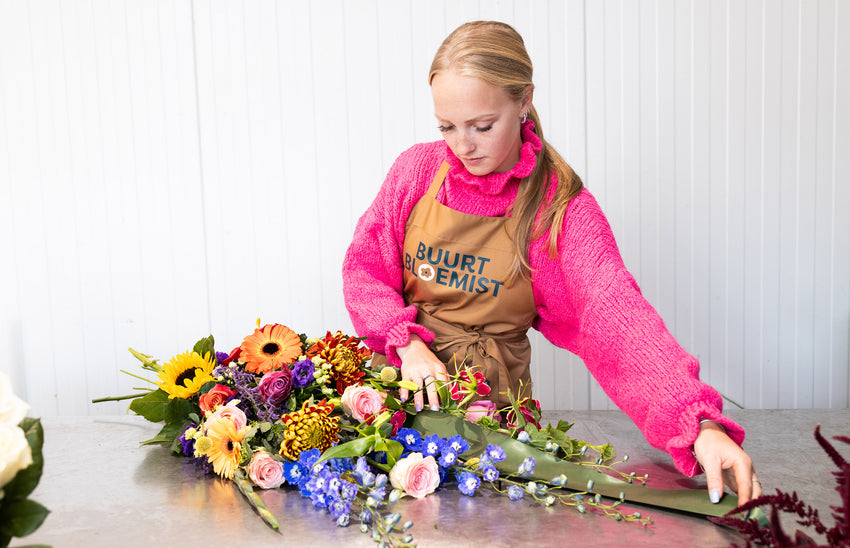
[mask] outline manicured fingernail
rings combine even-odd
[[[402,403],[406,402],[407,396],[402,396],[404,397],[400,397],[400,402]]]
[[[715,489],[716,490],[711,490],[709,494],[710,501],[715,504],[719,503],[720,499],[720,491]]]
[[[417,403],[415,406],[416,411],[418,412],[422,411],[423,406],[421,403]]]
[[[439,411],[439,406],[437,405],[431,405],[430,408],[433,411]]]

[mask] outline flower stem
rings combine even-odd
[[[148,392],[143,393],[130,395],[109,397],[100,398],[91,400],[93,404],[94,403],[98,403],[110,401],[120,401],[129,399],[133,399],[145,396]]]
[[[240,470],[234,474],[233,480],[239,488],[242,494],[253,507],[268,526],[275,530],[279,530],[279,523],[272,513],[268,510],[261,498],[254,492],[250,481],[246,479],[243,472]]]

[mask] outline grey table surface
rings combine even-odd
[[[28,537],[13,540],[12,546],[43,544],[55,546],[208,546],[375,546],[370,537],[354,526],[339,529],[326,511],[316,509],[296,492],[286,489],[262,492],[262,498],[281,523],[280,533],[269,529],[256,515],[231,483],[200,474],[187,460],[171,455],[166,448],[142,446],[138,442],[153,436],[159,427],[135,416],[45,418],[45,467],[41,482],[31,497],[52,511],[40,529]],[[655,523],[646,528],[562,506],[547,507],[527,501],[514,502],[491,492],[480,492],[470,499],[451,487],[420,500],[404,499],[392,507],[415,524],[410,530],[418,546],[560,546],[571,544],[602,546],[717,546],[744,545],[744,539],[736,531],[715,525],[701,517],[636,504],[627,507],[651,516]],[[850,410],[732,410],[727,414],[748,430],[744,446],[753,458],[766,492],[796,491],[801,498],[816,507],[827,524],[832,525],[830,506],[838,503],[831,461],[815,442],[812,431],[819,422],[825,437],[850,434]],[[662,488],[704,487],[704,478],[687,478],[676,471],[668,455],[651,447],[624,413],[617,411],[563,411],[547,413],[543,420],[576,422],[569,435],[593,443],[611,442],[620,455],[629,454],[628,470],[650,475],[649,485]],[[782,521],[787,532],[798,527],[789,517]],[[846,444],[835,442],[840,452],[849,458]]]

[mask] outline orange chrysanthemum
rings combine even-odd
[[[305,401],[300,410],[283,416],[282,420],[286,426],[279,454],[292,461],[297,461],[302,451],[318,448],[322,453],[338,441],[339,427],[337,423],[341,418],[329,416],[335,407],[324,399],[322,401],[312,405]]]
[[[338,330],[334,335],[328,331],[325,337],[309,348],[306,354],[308,358],[318,356],[332,365],[329,375],[330,379],[336,383],[336,389],[339,394],[343,393],[349,385],[360,385],[365,374],[360,368],[373,354],[366,346],[360,346],[360,340],[356,338],[345,335]]]
[[[237,431],[232,421],[224,418],[208,422],[206,426],[206,434],[213,443],[206,453],[207,458],[212,465],[215,472],[225,478],[232,479],[241,457],[241,445],[248,428],[247,426]]]
[[[244,339],[240,348],[239,360],[246,362],[245,370],[252,373],[262,374],[279,369],[292,362],[300,356],[302,351],[301,339],[296,333],[286,326],[279,324],[268,324],[261,329],[256,329],[253,334]]]

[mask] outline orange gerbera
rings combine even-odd
[[[292,362],[300,356],[302,351],[302,345],[300,337],[288,327],[280,324],[268,324],[261,329],[256,329],[253,334],[244,339],[241,346],[239,359],[247,364],[245,368],[247,372],[262,374],[279,369]]]
[[[248,430],[247,426],[237,431],[232,421],[224,418],[209,421],[206,425],[206,433],[212,443],[206,454],[208,460],[213,466],[214,472],[228,479],[232,479],[241,457],[241,445]]]
[[[325,337],[309,348],[306,354],[308,358],[318,356],[332,365],[329,375],[330,379],[336,383],[336,389],[339,394],[343,393],[349,385],[360,385],[365,374],[361,367],[372,355],[371,350],[364,346],[360,346],[360,339],[345,335],[338,330],[334,335],[329,330]]]

